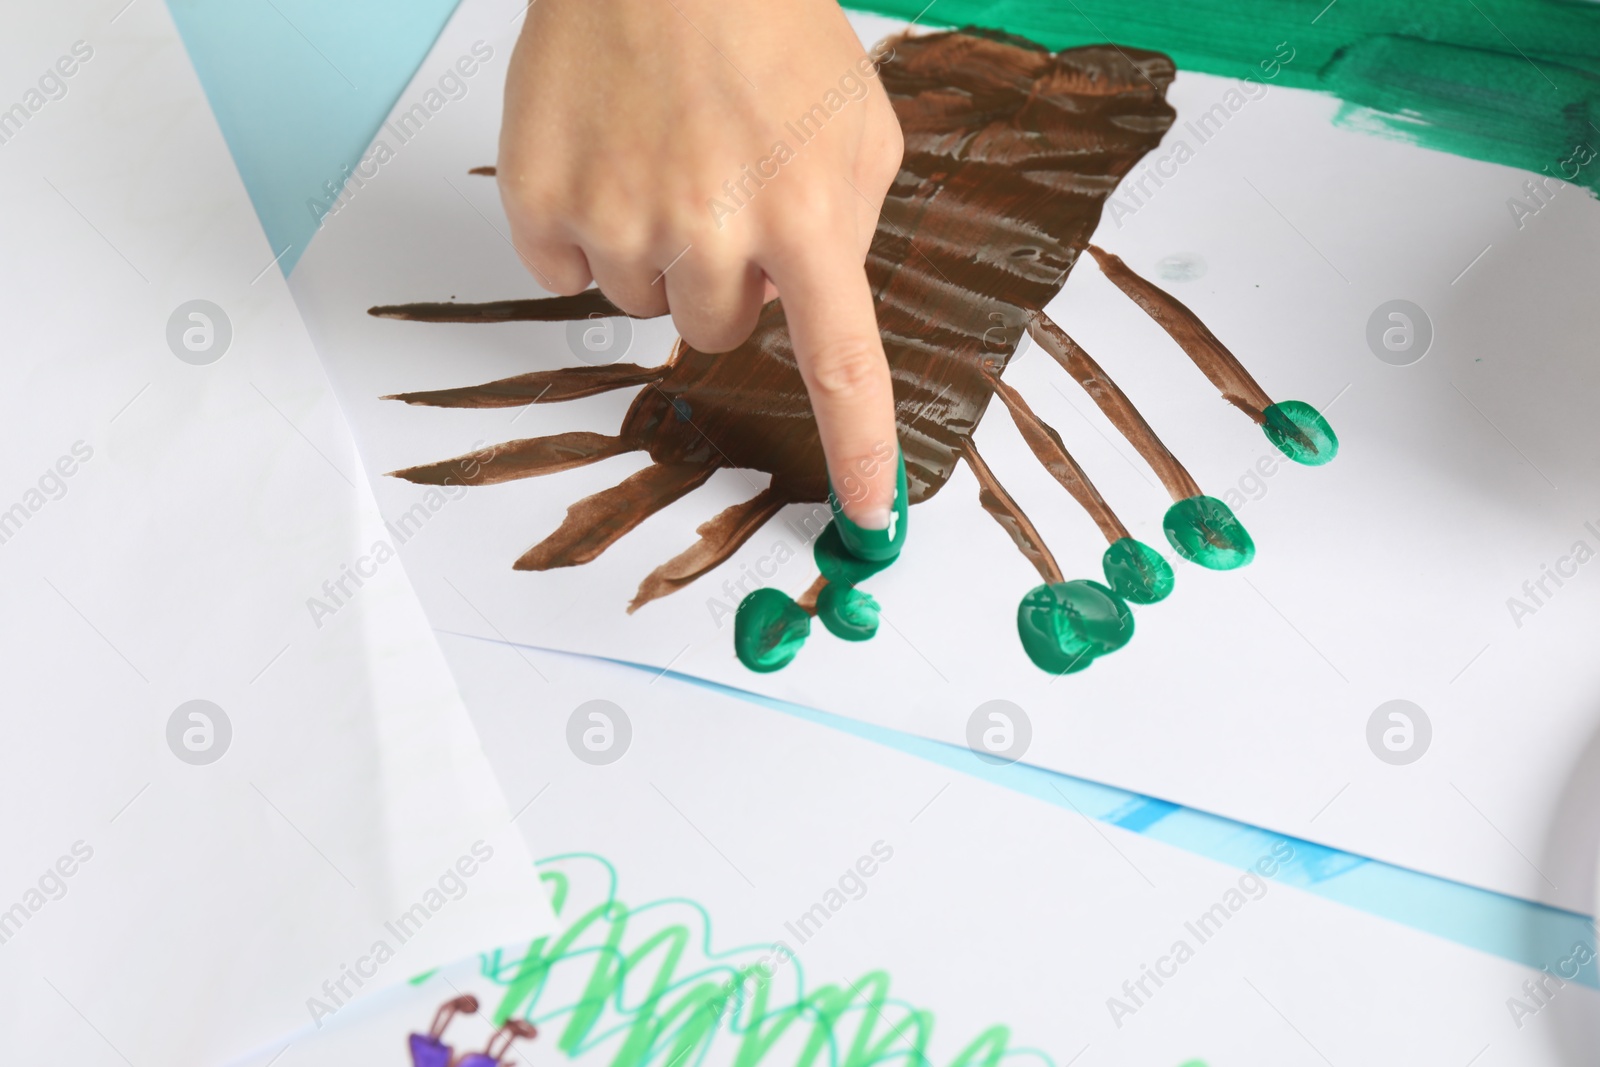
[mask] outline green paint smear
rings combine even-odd
[[[1224,502],[1215,498],[1201,495],[1178,501],[1169,508],[1163,520],[1164,532],[1175,550],[1186,559],[1213,570],[1230,570],[1246,565],[1255,557],[1255,546],[1249,534]]]
[[[748,669],[764,673],[781,669],[794,659],[810,632],[810,617],[792,598],[777,589],[761,588],[746,596],[737,609],[734,639],[736,655]]]
[[[848,585],[831,583],[822,588],[817,600],[817,615],[829,632],[847,641],[863,641],[872,638],[878,632],[880,607],[873,597]]]
[[[1175,584],[1175,577],[1170,565],[1164,557],[1152,547],[1132,538],[1122,538],[1110,545],[1102,557],[1102,568],[1110,588],[1125,600],[1140,604],[1151,604],[1161,601],[1171,593]]]
[[[1018,631],[1025,651],[1036,666],[1051,673],[1064,674],[1086,669],[1097,657],[1119,650],[1131,639],[1134,628],[1133,616],[1126,603],[1108,587],[1089,580],[1074,580],[1034,587],[1020,602],[1018,610]]]
[[[827,581],[817,599],[817,615],[829,632],[847,641],[867,641],[878,632],[881,608],[875,599],[854,586],[890,566],[895,560],[870,561],[857,558],[846,549],[835,521],[831,520],[814,544],[813,554],[817,567]],[[740,604],[735,619],[734,649],[740,661],[750,670],[765,673],[781,669],[793,661],[810,633],[810,617],[790,596],[774,588],[762,588],[748,595]]]
[[[880,572],[892,564],[895,560],[870,561],[859,558],[850,553],[844,544],[835,521],[831,521],[815,541],[813,551],[814,560],[820,572],[829,582],[853,586]]]
[[[1312,405],[1301,401],[1290,400],[1272,404],[1264,412],[1263,431],[1271,443],[1292,460],[1303,465],[1318,466],[1330,462],[1338,453],[1338,439],[1328,422]]]
[[[970,1034],[940,1035],[938,1046],[947,1050],[936,1062],[930,1053],[939,1016],[896,995],[893,977],[884,968],[866,970],[854,978],[813,985],[787,941],[714,948],[712,915],[700,902],[684,897],[664,897],[631,904],[620,897],[617,870],[606,858],[587,852],[543,858],[537,865],[562,929],[515,951],[496,951],[480,956],[481,975],[502,991],[492,1017],[495,1026],[514,1016],[538,1026],[544,1063],[586,1058],[598,1067],[702,1067],[709,1062],[759,1067],[1058,1067],[1049,1052],[1013,1043],[1011,1027],[997,1022]],[[1183,1067],[1205,1067],[1198,1060]]]
[[[1600,160],[1586,160],[1600,137],[1600,3],[1551,0],[1475,0],[1471,3],[1424,4],[1387,0],[1269,0],[940,0],[922,19],[923,24],[975,25],[1012,32],[1054,49],[1108,42],[1166,52],[1181,69],[1329,93],[1345,101],[1334,123],[1462,156],[1549,174],[1594,189],[1600,188]],[[848,7],[909,20],[923,14],[927,0],[845,0]],[[1284,42],[1293,52],[1276,52]]]

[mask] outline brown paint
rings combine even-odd
[[[1020,394],[997,376],[991,376],[991,384],[1009,411],[1025,442],[1041,464],[1089,514],[1109,543],[1130,536],[1126,528],[1067,449],[1056,430],[1038,418]]]
[[[813,617],[817,615],[817,601],[822,591],[828,584],[828,579],[820,574],[807,589],[796,601],[797,606]]]
[[[497,301],[482,303],[433,302],[378,306],[369,309],[368,314],[380,318],[422,322],[479,324],[524,321],[566,321],[595,317],[628,317],[596,288],[573,296]]]
[[[614,437],[583,431],[575,431],[539,438],[517,440],[473,451],[445,461],[391,472],[395,476],[420,484],[443,485],[489,485],[522,478],[564,471],[637,449],[638,441],[624,437]]]
[[[514,569],[535,571],[583,564],[597,558],[602,551],[651,516],[706,482],[716,468],[699,464],[652,464],[608,489],[585,498],[571,506],[562,525],[516,561]]]
[[[893,380],[897,421],[912,504],[927,500],[945,484],[962,458],[984,471],[986,504],[1044,574],[1061,575],[1032,526],[979,459],[970,442],[994,392],[984,361],[1007,362],[1033,316],[1056,295],[1098,224],[1105,199],[1137,161],[1159,144],[1175,115],[1163,98],[1175,69],[1163,54],[1107,45],[1076,48],[1054,54],[1018,39],[972,31],[899,38],[880,75],[902,126],[906,145],[902,167],[885,201],[865,265]],[[763,307],[755,333],[735,351],[710,356],[680,342],[658,378],[648,378],[627,413],[620,435],[561,466],[539,442],[517,442],[528,458],[491,460],[504,478],[546,473],[628,448],[644,448],[658,464],[708,469],[719,465],[767,471],[771,488],[701,528],[702,541],[646,578],[629,610],[672,591],[724,560],[785,502],[823,502],[827,492],[824,457],[779,300]],[[480,304],[431,303],[373,308],[373,315],[422,321],[496,323],[620,314],[597,290],[577,296]],[[610,379],[581,368],[460,390],[403,395],[409,402],[491,407],[519,402],[534,385],[575,396],[636,383],[627,369]],[[552,567],[594,555],[581,538],[539,554]],[[591,501],[580,501],[568,515],[572,522]]]
[[[1201,494],[1197,483],[1159,438],[1128,397],[1082,347],[1046,315],[1041,312],[1029,321],[1030,334],[1080,385],[1123,436],[1145,459],[1175,501]]]
[[[661,367],[648,368],[633,364],[615,364],[610,366],[575,368],[534,372],[495,381],[480,386],[398,394],[382,397],[414,405],[459,408],[489,408],[520,407],[535,403],[551,403],[586,397],[616,389],[659,381],[666,369]]]
[[[730,506],[713,519],[697,528],[698,540],[682,553],[656,568],[641,584],[635,598],[627,609],[630,614],[646,603],[679,590],[726,561],[759,529],[789,503],[769,488],[746,501]]]
[[[972,441],[967,440],[963,456],[980,484],[980,504],[1006,531],[1023,555],[1033,564],[1045,583],[1054,584],[1063,581],[1063,574],[1032,522],[1001,484],[983,459]]]
[[[1091,244],[1089,250],[1103,273],[1168,333],[1229,402],[1260,424],[1264,421],[1264,410],[1272,404],[1271,399],[1232,353],[1190,309],[1175,297],[1135,273],[1117,256]]]

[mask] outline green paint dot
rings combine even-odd
[[[1184,558],[1213,570],[1229,570],[1246,565],[1254,558],[1255,546],[1249,534],[1224,502],[1212,497],[1199,495],[1175,502],[1167,511],[1163,523],[1164,531],[1170,543]]]
[[[1270,405],[1264,412],[1263,431],[1273,445],[1295,462],[1315,467],[1330,462],[1338,453],[1338,439],[1329,423],[1314,407],[1304,402],[1291,400]]]
[[[1122,599],[1139,604],[1151,604],[1161,601],[1172,592],[1175,582],[1174,574],[1168,561],[1152,547],[1132,538],[1122,538],[1110,545],[1103,556],[1102,565],[1108,584]]]
[[[847,585],[831,582],[821,590],[817,600],[817,616],[832,634],[848,641],[863,641],[875,636],[879,625],[879,605],[873,597]]]
[[[1025,652],[1038,667],[1052,673],[1070,673],[1084,669],[1097,657],[1118,650],[1132,638],[1134,625],[1132,613],[1120,597],[1107,587],[1089,580],[1075,580],[1033,588],[1020,602],[1018,612],[1018,630]]]
[[[741,601],[736,614],[734,640],[736,654],[741,662],[751,670],[764,673],[781,669],[794,659],[809,634],[811,617],[791,598],[777,589],[761,588],[750,594]]]
[[[820,572],[831,583],[853,586],[888,567],[894,560],[868,561],[855,556],[846,549],[835,522],[831,520],[814,544],[814,559]]]

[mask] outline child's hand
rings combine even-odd
[[[684,340],[701,351],[727,351],[750,336],[763,302],[780,293],[835,487],[851,520],[871,530],[888,527],[895,487],[897,442],[890,380],[863,265],[882,201],[900,165],[903,147],[899,125],[872,64],[834,0],[536,0],[511,63],[498,169],[499,184],[518,250],[542,285],[557,294],[576,294],[594,281],[617,306],[637,316],[671,313]]]

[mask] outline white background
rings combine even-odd
[[[78,841],[93,854],[0,948],[0,1045],[21,1062],[213,1064],[309,1021],[307,1003],[481,838],[495,856],[367,985],[367,991],[499,940],[546,929],[551,920],[521,841],[402,568],[392,562],[319,629],[305,601],[384,532],[348,432],[163,4],[129,6],[61,2],[10,11],[0,49],[7,94],[20,94],[81,39],[94,55],[0,152],[0,311],[6,356],[0,363],[0,511],[22,501],[26,520],[0,546],[0,664],[6,737],[0,748],[0,912],[20,902]],[[199,297],[222,306],[233,324],[232,347],[209,367],[180,362],[166,343],[173,308]],[[180,761],[166,745],[168,716],[193,698],[215,702],[231,721],[232,740],[220,760],[202,767]],[[92,454],[40,508],[27,495],[78,441]]]

